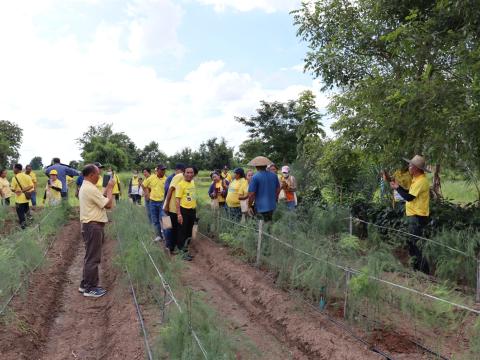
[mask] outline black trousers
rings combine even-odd
[[[424,258],[422,252],[418,246],[419,239],[415,237],[410,236],[407,241],[408,248],[410,257],[413,257],[413,265],[415,270],[419,270],[427,274],[430,272],[428,261]],[[408,216],[408,225],[409,233],[420,237],[424,236],[424,229],[428,223],[428,217],[422,216]]]
[[[167,235],[166,245],[169,250],[173,252],[176,246],[180,249],[179,245],[180,243],[180,233],[181,227],[179,223],[178,222],[177,214],[173,212],[167,212],[170,217],[172,225],[172,227],[170,230],[169,235]]]
[[[136,204],[140,205],[141,203],[141,195],[137,194],[131,194],[130,196],[134,204]]]
[[[180,228],[180,233],[179,242],[177,245],[180,250],[187,250],[188,246],[186,243],[187,239],[191,240],[193,227],[196,220],[196,209],[188,209],[181,207],[180,209],[183,219],[183,223]]]
[[[29,212],[29,204],[28,202],[26,203],[17,203],[16,206],[16,210],[19,221],[19,223],[23,230],[26,226],[26,217]]]
[[[272,222],[273,216],[273,211],[268,211],[270,212],[266,212],[260,213],[262,212],[257,213],[256,215],[259,220],[264,220],[266,222]]]
[[[98,286],[99,278],[99,272],[98,268],[101,261],[102,249],[104,238],[104,226],[99,223],[84,223],[82,226],[82,232],[85,248],[84,266],[83,271],[83,276],[80,287],[85,288],[87,292],[91,289]]]

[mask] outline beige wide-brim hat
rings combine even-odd
[[[248,163],[248,166],[261,167],[265,166],[269,166],[272,162],[267,157],[261,156],[257,156]]]
[[[432,172],[426,168],[426,163],[425,158],[419,155],[415,155],[411,160],[404,158],[405,161],[414,166],[426,172],[430,172],[428,173]]]

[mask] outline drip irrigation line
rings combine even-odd
[[[170,286],[167,282],[162,274],[158,268],[153,258],[147,248],[144,242],[141,239],[140,241],[145,251],[156,271],[166,292],[176,305],[180,313],[184,313]],[[189,326],[193,336],[205,359],[208,360],[208,355],[203,345],[195,331],[191,326]]]
[[[378,354],[382,356],[388,360],[395,360],[391,356],[374,347],[369,343],[360,337],[355,334],[350,328],[334,319],[325,312],[321,311],[304,299],[295,294],[292,290],[288,291],[293,295],[294,295],[300,300],[304,302],[311,307],[316,311],[325,316],[333,323],[340,327],[358,341],[367,346],[369,350]],[[199,234],[210,241],[214,241],[211,238],[201,232]]]
[[[442,298],[422,292],[418,290],[405,286],[383,279],[373,276],[367,275],[369,279],[397,288],[434,300],[445,303],[454,307],[474,313],[480,316],[480,311],[476,310],[464,305],[452,302]],[[276,241],[293,250],[303,254],[314,259],[318,261],[323,262],[337,268],[347,272],[353,273],[357,275],[366,275],[365,273],[359,270],[352,268],[340,265],[318,257],[307,252],[297,248],[288,243],[269,234],[262,231],[262,234]],[[257,230],[237,223],[237,225],[244,227],[257,232]],[[236,224],[233,221],[220,217],[224,220]]]
[[[354,217],[352,217],[353,220],[379,228],[399,233],[412,237],[429,242],[434,243],[445,248],[449,249],[449,250],[463,255],[466,257],[472,258],[476,261],[478,261],[476,257],[470,255],[463,251],[442,243],[436,240],[431,239],[413,234],[410,233],[405,231],[388,227],[376,224]]]
[[[144,339],[145,347],[147,354],[149,360],[153,360],[153,357],[148,339],[148,336],[143,317],[137,298],[136,294],[131,278],[128,268],[125,263],[124,267],[129,281],[132,296],[136,310],[138,320],[139,320]],[[120,249],[123,255],[123,248],[122,243],[120,238],[117,233],[117,240],[120,246]]]
[[[40,261],[30,270],[26,276],[24,276],[10,297],[4,305],[0,311],[0,315],[3,315],[5,311],[12,301],[18,294],[23,285],[27,280],[43,263],[56,238],[57,237],[53,237],[52,239],[47,246],[47,247],[44,252]],[[36,228],[39,228],[39,225],[43,222],[45,218],[51,214],[55,210],[52,210],[34,227],[30,229],[32,230]]]
[[[324,311],[319,310],[319,309],[304,299],[300,297],[295,294],[296,297],[317,312],[324,316],[330,321],[341,328],[348,333],[354,338],[358,341],[367,346],[369,350],[382,356],[388,360],[395,360],[392,356],[382,351],[374,346],[370,343],[354,333],[354,331],[348,327],[348,326],[337,320]],[[292,294],[294,292],[288,291]]]
[[[434,357],[440,359],[445,360],[450,360],[450,359],[438,353],[424,345],[410,338],[406,337],[407,340],[415,345],[419,347],[426,352],[430,354],[436,356]],[[361,316],[368,319],[366,320],[372,322],[375,324],[385,327],[385,325],[381,322],[374,319],[370,319],[365,315],[357,311],[356,313]],[[401,334],[396,331],[392,329],[391,330],[392,332],[400,336],[402,336]]]

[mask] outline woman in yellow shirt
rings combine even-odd
[[[56,169],[55,171],[55,169],[50,171],[49,176],[50,178],[46,186],[46,196],[47,204],[50,206],[55,206],[60,204],[61,200],[62,182],[58,179],[57,174],[58,174]]]
[[[226,197],[229,181],[225,179],[222,179],[221,174],[216,171],[211,174],[212,182],[209,189],[209,194],[210,198],[214,201],[218,201],[218,205],[221,209],[225,207]]]
[[[177,246],[180,251],[184,253],[183,258],[189,261],[193,259],[188,253],[188,246],[192,236],[192,230],[196,220],[197,195],[195,183],[193,179],[198,172],[198,170],[193,166],[189,166],[185,168],[184,177],[175,187],[176,207],[177,218],[180,228]]]
[[[241,168],[235,168],[234,173],[235,179],[229,184],[228,188],[228,192],[226,200],[229,216],[235,221],[240,221],[242,213],[241,208],[241,201],[248,199],[248,182],[245,178],[245,171]]]
[[[10,184],[7,178],[7,170],[3,168],[0,172],[0,192],[1,204],[4,205],[9,206],[10,204],[10,198],[13,194],[10,188]]]

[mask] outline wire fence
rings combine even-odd
[[[450,347],[455,344],[460,352],[471,352],[480,342],[475,340],[480,319],[480,309],[473,305],[470,298],[458,289],[424,276],[402,271],[378,270],[370,266],[370,252],[352,258],[350,253],[342,253],[337,249],[345,233],[353,233],[354,217],[336,216],[333,221],[339,224],[347,220],[351,223],[344,227],[322,222],[329,229],[336,229],[334,234],[329,232],[326,239],[319,237],[323,230],[316,234],[318,224],[298,227],[286,217],[283,224],[275,222],[267,225],[261,220],[243,220],[239,222],[220,211],[213,211],[213,217],[205,215],[206,221],[204,229],[210,234],[216,233],[220,240],[230,246],[243,250],[235,253],[259,267],[264,264],[275,274],[274,283],[288,289],[293,289],[314,306],[322,311],[328,307],[328,311],[337,316],[343,309],[343,318],[360,326],[375,339],[377,331],[396,331],[421,352],[427,353],[441,359],[447,359],[454,356]],[[451,341],[452,337],[458,338],[456,344]]]
[[[286,247],[311,258],[317,261],[322,262],[351,274],[368,276],[369,279],[375,281],[406,291],[413,293],[432,300],[441,302],[466,311],[480,315],[480,311],[472,308],[465,305],[456,303],[440,297],[430,294],[387,280],[367,274],[360,270],[351,267],[338,264],[334,262],[323,259],[305,251],[297,248],[283,240],[280,239],[262,230],[263,219],[259,221],[259,229],[253,228],[220,216],[221,220],[249,230],[259,234],[259,240],[260,242],[263,236],[267,237],[281,244]],[[259,265],[258,261],[261,257],[261,243],[257,248],[257,265]]]
[[[15,288],[11,295],[7,300],[0,311],[0,315],[3,315],[7,308],[13,300],[18,294],[21,289],[26,282],[29,277],[43,264],[48,253],[52,247],[57,237],[52,237],[46,248],[43,253],[41,260],[26,274]],[[38,229],[38,237],[41,233],[41,224],[45,222],[48,217],[58,209],[52,209],[33,227],[26,230],[32,232]]]

